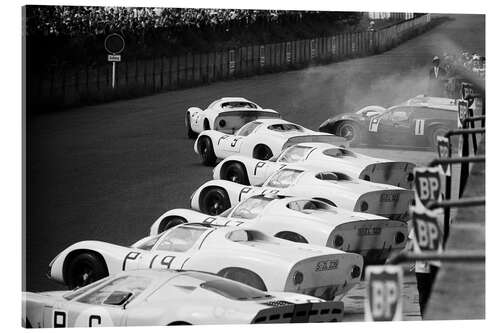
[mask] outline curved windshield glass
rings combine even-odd
[[[314,148],[309,147],[305,146],[294,146],[289,148],[282,153],[278,159],[278,162],[289,163],[291,163],[303,161],[306,159],[308,155]]]
[[[296,201],[292,201],[287,204],[287,208],[296,211],[307,214],[311,214],[314,211],[334,211],[334,210],[333,206],[331,206],[325,203],[319,201],[311,200],[298,200]]]
[[[329,181],[334,182],[346,180],[352,180],[352,178],[342,173],[334,172],[321,172],[323,173],[318,173],[315,177],[318,179],[325,181]]]
[[[304,128],[298,125],[290,123],[284,123],[280,124],[276,124],[268,126],[268,129],[273,131],[280,132],[304,132]]]
[[[149,277],[143,276],[129,275],[131,276],[123,276],[112,280],[99,287],[77,300],[78,302],[95,305],[107,304],[112,305],[119,305],[120,297],[124,301],[129,301],[142,293],[151,283],[153,279]]]
[[[156,236],[145,240],[145,241],[137,246],[136,247],[136,248],[144,250],[148,250],[148,251],[152,249],[162,235],[163,234],[160,234]]]
[[[235,134],[238,136],[246,136],[253,132],[258,126],[262,124],[263,123],[258,121],[255,121],[248,123],[241,127],[237,133]]]
[[[207,228],[187,225],[188,226],[179,226],[173,229],[166,234],[163,239],[160,240],[160,244],[157,246],[156,250],[165,251],[184,252],[190,249],[196,242],[207,230]]]
[[[258,217],[267,205],[274,199],[263,196],[257,196],[255,197],[251,197],[247,199],[238,205],[234,210],[231,216],[233,218],[252,219]]]
[[[270,187],[279,188],[286,188],[294,184],[298,178],[303,172],[302,170],[288,169],[282,169],[277,172],[271,176],[265,185]]]

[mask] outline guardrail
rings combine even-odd
[[[422,261],[428,261],[457,262],[485,262],[485,252],[477,250],[472,250],[470,251],[449,251],[442,253],[415,253],[403,251],[391,257],[387,260],[387,264],[391,265],[395,265],[407,262]]]

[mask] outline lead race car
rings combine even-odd
[[[386,109],[376,106],[370,106],[354,113],[344,113],[327,120],[319,126],[319,131],[339,135],[354,143],[424,146],[437,147],[437,138],[444,135],[447,131],[457,128],[457,119],[458,105],[456,99],[452,99],[419,95],[401,104]]]
[[[22,326],[26,328],[94,327],[105,326],[149,326],[213,324],[239,324],[341,321],[343,316],[343,303],[338,301],[324,301],[315,297],[291,293],[278,293],[264,292],[240,283],[211,274],[193,271],[153,270],[137,270],[118,273],[73,291],[60,291],[37,293],[27,292],[23,293],[22,302],[23,309]]]
[[[214,225],[238,224],[250,227],[276,237],[298,242],[330,247],[349,252],[357,253],[363,256],[364,264],[383,264],[390,255],[402,250],[405,246],[408,233],[408,228],[406,222],[394,221],[375,215],[349,211],[329,205],[321,201],[302,197],[284,197],[265,195],[256,195],[245,199],[233,208],[217,216],[212,216],[188,209],[176,209],[170,210],[160,216],[151,227],[150,235],[156,235],[175,225],[190,222],[208,223]]]
[[[194,145],[195,152],[201,156],[203,164],[208,165],[215,165],[218,159],[222,159],[234,154],[240,154],[262,160],[267,160],[277,155],[284,149],[295,144],[305,142],[322,142],[336,144],[345,147],[348,145],[346,139],[333,135],[316,132],[285,120],[279,119],[260,119],[248,123],[242,127],[233,135],[225,134],[219,131],[211,130],[201,132]]]
[[[267,161],[263,161],[242,155],[231,155],[216,165],[213,171],[213,178],[233,181],[245,185],[260,185],[274,172],[286,166],[322,166],[340,171],[352,177],[374,182],[392,185],[408,189],[412,189],[413,179],[413,169],[416,164],[401,161],[397,162],[368,156],[334,145],[322,143],[300,143],[288,148],[275,158]]]
[[[330,248],[292,242],[267,235],[257,230],[238,226],[220,227],[207,224],[189,223],[175,226],[158,235],[145,237],[129,247],[97,241],[83,241],[70,246],[61,252],[49,265],[49,277],[72,288],[82,286],[114,273],[139,269],[177,269],[202,271],[216,274],[251,286],[261,290],[296,292],[330,300],[337,296],[343,295],[359,282],[364,259],[359,255]]]
[[[189,138],[196,138],[197,134],[205,130],[213,129],[221,132],[233,134],[237,130],[245,124],[251,121],[262,118],[280,118],[280,114],[277,111],[269,109],[264,109],[255,103],[244,98],[238,97],[224,97],[213,102],[204,110],[197,107],[191,107],[186,111],[185,124],[187,132]]]
[[[212,180],[205,183],[192,193],[190,201],[191,208],[210,215],[218,215],[248,197],[260,194],[270,194],[282,196],[298,196],[312,198],[325,202],[331,205],[353,211],[379,215],[393,220],[408,221],[409,204],[413,198],[413,191],[390,185],[375,183],[351,177],[344,173],[318,166],[286,166],[271,174],[264,182],[262,186],[246,186],[231,181],[221,180]]]

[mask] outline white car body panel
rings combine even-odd
[[[274,110],[268,109],[264,109],[255,103],[244,98],[238,97],[224,97],[213,102],[204,110],[197,107],[189,107],[187,111],[187,118],[189,120],[192,131],[196,133],[200,133],[205,130],[204,125],[207,120],[210,129],[216,129],[225,133],[233,133],[246,123],[253,120],[261,118],[278,118],[280,117],[279,113]],[[219,116],[224,114],[228,115],[231,114],[237,118],[239,117],[241,121],[235,121],[233,127],[229,124],[224,127],[220,127],[216,122]],[[224,107],[228,103],[243,103],[251,105],[253,107]]]
[[[228,157],[223,160],[214,168],[213,175],[213,179],[225,179],[222,170],[230,163],[235,162],[239,162],[245,167],[250,185],[260,185],[273,173],[277,170],[286,166],[299,167],[318,166],[344,173],[352,177],[395,186],[412,189],[413,179],[412,175],[415,164],[409,162],[399,161],[394,161],[363,155],[341,147],[325,143],[303,143],[294,145],[286,149],[273,161],[263,161],[244,155],[233,155]]]
[[[229,197],[232,208],[244,198],[265,193],[276,195],[287,196],[296,196],[322,199],[335,206],[349,210],[363,212],[382,216],[392,219],[406,221],[408,217],[408,208],[413,196],[413,191],[389,185],[370,182],[359,179],[350,179],[334,181],[327,181],[315,178],[318,173],[331,173],[328,169],[310,166],[306,167],[282,167],[266,179],[262,186],[247,186],[224,180],[211,180],[199,187],[193,194],[191,198],[191,209],[200,210],[200,195],[207,187],[216,187],[224,189]],[[280,188],[270,185],[270,180],[283,172],[296,171],[301,174],[288,187]],[[363,209],[364,203],[368,204],[367,208]]]
[[[179,269],[203,271],[216,274],[227,267],[238,267],[252,271],[260,277],[269,291],[290,291],[306,293],[314,289],[324,288],[334,293],[333,296],[343,294],[359,282],[359,277],[352,278],[350,273],[354,266],[363,267],[363,258],[359,255],[334,249],[306,244],[299,244],[266,235],[259,231],[240,227],[219,228],[196,224],[184,224],[170,229],[164,233],[150,250],[141,249],[140,245],[155,237],[147,237],[128,247],[94,241],[79,242],[62,251],[53,261],[50,268],[50,278],[65,284],[63,273],[67,256],[77,249],[97,252],[104,258],[110,275],[125,270],[148,269]],[[186,239],[180,239],[179,236],[173,237],[182,227],[182,232],[193,230],[199,235],[189,248],[181,251],[165,250],[158,248],[166,243],[182,246]],[[315,272],[311,266],[321,261],[338,261],[338,266],[336,270]],[[298,269],[303,269],[304,282],[298,286],[290,285],[292,272]],[[250,238],[233,240],[228,238],[242,236]]]
[[[23,307],[23,326],[35,328],[62,327],[129,326],[148,326],[155,325],[164,326],[174,323],[203,324],[240,324],[280,322],[285,323],[291,322],[293,316],[284,316],[307,303],[314,310],[329,309],[328,314],[308,316],[304,321],[309,322],[340,321],[343,314],[343,304],[339,302],[326,302],[317,298],[300,294],[263,292],[230,280],[204,273],[185,271],[136,270],[136,271],[122,272],[96,282],[82,289],[81,294],[73,297],[79,290],[74,292],[62,291],[39,293],[25,292],[22,297]],[[111,305],[89,300],[87,296],[100,291],[103,287],[121,278],[132,280],[130,288],[134,289],[133,280],[146,281],[147,285],[143,290],[135,293],[129,302],[122,305]],[[281,314],[275,320],[276,314]],[[204,287],[210,284],[210,288]]]
[[[204,223],[225,226],[240,226],[250,227],[275,237],[284,232],[292,232],[301,236],[310,244],[330,247],[363,255],[365,264],[378,263],[383,263],[388,256],[404,248],[408,234],[408,228],[406,222],[394,221],[375,215],[350,211],[328,205],[324,203],[301,197],[263,199],[265,206],[247,219],[240,212],[245,209],[245,200],[220,216],[212,216],[188,209],[174,209],[166,212],[155,221],[150,229],[150,235],[155,235],[160,233],[164,230],[166,221],[174,217],[181,217],[187,222]],[[300,205],[304,202],[314,202],[323,209],[310,209],[300,210]],[[339,235],[343,241],[341,245],[335,244],[335,240]],[[259,196],[247,199],[262,200]]]
[[[332,143],[346,147],[348,146],[348,142],[343,138],[330,134],[314,131],[281,119],[259,119],[251,123],[257,122],[262,123],[247,135],[240,135],[243,128],[233,135],[223,133],[219,131],[209,130],[201,132],[194,144],[194,150],[199,155],[198,144],[201,137],[205,136],[211,139],[215,155],[219,159],[223,159],[232,155],[237,154],[253,157],[254,150],[257,145],[262,144],[267,146],[271,149],[273,156],[277,156],[284,148],[299,142],[325,142]],[[285,125],[289,124],[301,127],[301,131],[289,131],[281,132],[269,129],[268,126]]]

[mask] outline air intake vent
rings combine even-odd
[[[275,300],[277,301],[273,301],[262,303],[262,304],[274,307],[281,306],[291,305],[295,304],[287,301],[279,300]]]

